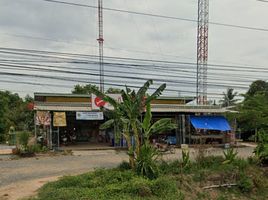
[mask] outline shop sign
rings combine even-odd
[[[76,120],[102,120],[104,119],[103,112],[76,112]]]
[[[36,113],[35,120],[35,124],[38,125],[50,126],[51,120],[51,116],[49,111],[37,111]]]
[[[65,112],[54,112],[53,115],[53,126],[56,127],[63,127],[67,125],[66,122],[66,116]]]
[[[92,94],[91,102],[92,106],[92,110],[98,110],[102,107],[106,108],[107,109],[112,110],[114,109],[112,105],[107,102],[106,102],[99,97],[95,96],[97,95]],[[122,98],[121,94],[106,94],[110,97],[114,99],[118,102],[122,102]]]

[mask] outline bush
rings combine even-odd
[[[165,161],[162,161],[159,165],[159,172],[163,174],[177,174],[181,173],[181,167],[180,169],[181,164],[182,163],[178,160],[170,162],[169,163]]]
[[[154,180],[151,187],[153,195],[158,196],[156,197],[161,197],[164,199],[168,199],[166,198],[173,199],[178,199],[176,200],[184,199],[184,195],[178,190],[178,186],[175,180],[172,179],[172,177],[161,177],[155,180]]]
[[[43,150],[40,144],[35,144],[28,146],[28,151],[32,153],[38,153],[43,152]]]
[[[190,165],[190,155],[188,150],[182,150],[182,167],[185,168],[189,167]]]
[[[249,162],[247,160],[243,159],[236,159],[231,163],[235,166],[239,168],[238,169],[241,171],[243,171],[249,166]]]
[[[254,185],[253,182],[246,174],[242,173],[242,175],[241,173],[238,181],[238,185],[239,189],[243,192],[250,192],[253,188]]]
[[[198,160],[196,163],[197,166],[195,167],[199,168],[208,169],[217,168],[221,165],[224,160],[225,159],[221,156],[206,156],[205,158],[204,156],[202,160]]]
[[[123,162],[119,164],[118,169],[121,170],[127,170],[131,169],[131,167],[129,163],[125,161],[123,161]]]
[[[136,160],[136,170],[137,174],[148,178],[150,179],[154,179],[157,178],[159,173],[157,164],[156,163],[157,156],[159,155],[157,149],[152,146],[148,144],[144,144],[141,148]]]
[[[260,162],[264,164],[268,164],[268,135],[265,131],[261,130],[258,134],[258,144],[254,151],[255,155],[259,158]]]
[[[225,151],[223,151],[223,152],[225,159],[223,163],[225,164],[234,162],[235,158],[236,159],[238,152],[233,149],[235,148],[230,148]]]
[[[30,138],[30,133],[25,131],[21,132],[18,134],[18,142],[21,147],[23,151],[27,151],[29,138]]]

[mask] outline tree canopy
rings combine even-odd
[[[240,104],[239,109],[240,114],[239,115],[239,122],[240,126],[243,130],[244,131],[254,131],[257,129],[261,129],[268,130],[268,82],[262,81],[263,80],[259,80],[255,81],[251,84],[249,89],[245,95],[245,97],[244,101]]]
[[[33,126],[33,122],[34,120],[33,116],[33,112],[28,110],[28,103],[32,102],[33,100],[30,96],[26,96],[25,99],[20,98],[18,94],[9,92],[10,91],[0,91],[0,141],[4,141],[4,136],[7,132],[8,134],[9,129],[12,125],[16,130],[29,130],[34,127]]]
[[[233,91],[235,90],[232,88],[228,88],[226,92],[227,93],[223,93],[223,98],[224,99],[220,100],[220,102],[224,108],[225,107],[236,105],[234,104],[239,100],[234,98],[236,97],[238,93]]]
[[[92,88],[97,89],[99,88],[95,85],[88,84],[84,85],[76,84],[78,85],[75,85],[73,90],[72,91],[73,94],[91,94],[93,92]],[[112,94],[119,94],[121,93],[121,89],[117,88],[110,87],[105,93]]]

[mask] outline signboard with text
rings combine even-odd
[[[76,120],[102,120],[104,119],[103,112],[76,112]]]
[[[64,112],[53,112],[53,126],[56,127],[63,127],[67,126],[66,119],[66,113]]]

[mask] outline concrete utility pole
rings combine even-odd
[[[103,35],[103,7],[102,0],[98,0],[98,16],[99,34],[99,38],[97,40],[99,44],[99,64],[100,70],[99,68],[100,78],[100,88],[99,88],[101,92],[104,92],[104,73],[103,56],[103,44],[104,40]]]
[[[207,102],[207,71],[208,49],[208,35],[209,13],[209,0],[198,0],[198,20],[197,41],[197,75],[196,92],[196,96],[197,104],[202,105],[206,104]]]

